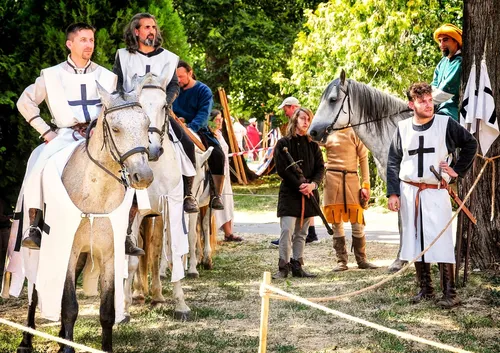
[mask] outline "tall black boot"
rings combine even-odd
[[[221,197],[224,185],[224,175],[212,175],[213,183],[213,187],[212,185],[211,190],[210,207],[215,210],[224,210],[224,205],[222,204]]]
[[[296,260],[292,258],[290,261],[292,276],[295,277],[312,278],[317,277],[317,275],[306,272],[302,267],[303,261],[302,257],[297,260]]]
[[[461,302],[457,295],[456,291],[454,273],[454,264],[444,263],[438,263],[439,267],[442,291],[443,295],[437,304],[442,307],[447,309],[452,308],[460,304]]]
[[[184,199],[183,204],[184,212],[189,213],[197,213],[199,212],[199,208],[196,200],[192,193],[192,189],[194,178],[194,176],[184,176],[183,174],[184,194]]]
[[[430,268],[430,263],[419,262],[415,262],[414,265],[415,265],[417,281],[420,288],[420,290],[418,294],[412,298],[412,303],[417,303],[423,300],[429,300],[435,298],[434,289],[432,285],[431,273]]]
[[[39,250],[41,245],[41,235],[42,237],[41,231],[43,227],[44,223],[42,210],[33,208],[29,208],[29,213],[30,225],[29,232],[29,236],[25,238],[22,242],[22,246],[30,249]],[[18,225],[21,227],[23,225]]]

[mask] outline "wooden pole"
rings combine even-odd
[[[187,135],[193,142],[201,151],[205,152],[206,150],[205,146],[202,143],[182,121],[176,116],[172,110],[169,112],[169,116],[176,120],[179,125]]]
[[[269,145],[269,140],[268,136],[269,130],[269,114],[266,114],[265,117],[263,127],[262,137],[263,141],[262,146],[263,150],[262,151],[262,155],[265,156]]]
[[[219,88],[218,90],[221,103],[223,110],[223,116],[225,120],[228,134],[230,148],[233,153],[238,153],[239,149],[234,132],[230,116],[230,112],[227,100],[227,97],[223,88]],[[236,172],[236,176],[240,184],[246,184],[248,183],[242,161],[241,160],[241,156],[236,154],[233,157]]]
[[[263,279],[260,290],[260,296],[262,297],[261,312],[261,319],[259,335],[259,348],[258,353],[266,353],[267,347],[267,334],[268,328],[269,306],[270,299],[269,295],[269,291],[265,287],[265,285],[270,285],[271,281],[271,272],[264,272]]]

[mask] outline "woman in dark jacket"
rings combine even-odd
[[[293,277],[316,277],[302,270],[304,246],[310,218],[318,215],[312,204],[311,197],[315,197],[319,202],[319,195],[317,189],[323,177],[324,171],[324,164],[322,155],[318,144],[311,139],[307,132],[313,117],[312,112],[305,108],[298,108],[291,119],[287,128],[287,135],[278,141],[275,147],[275,162],[277,171],[282,180],[280,186],[277,215],[280,219],[281,233],[279,243],[279,270],[272,278],[286,278],[291,270]],[[301,168],[306,181],[301,181],[294,168],[290,166],[290,162],[282,148],[286,147],[293,159]]]

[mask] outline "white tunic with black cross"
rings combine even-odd
[[[424,125],[415,125],[412,118],[399,122],[398,127],[390,147],[387,171],[388,184],[387,195],[400,195],[403,238],[401,248],[401,260],[410,261],[429,245],[443,229],[452,216],[452,211],[448,192],[444,189],[426,189],[420,192],[420,201],[417,221],[415,211],[415,200],[418,188],[404,181],[438,185],[437,177],[430,171],[430,166],[434,166],[438,171],[440,160],[449,162],[451,153],[458,147],[462,148],[459,158],[453,168],[462,177],[472,163],[477,147],[475,139],[462,127],[452,119],[446,116],[435,115],[433,119]],[[423,257],[425,262],[455,263],[452,228],[448,227],[440,238]],[[449,175],[443,174],[444,179],[449,179]]]
[[[176,54],[162,48],[160,48],[154,52],[154,55],[149,55],[138,52],[139,53],[130,53],[127,49],[123,48],[117,51],[116,58],[118,60],[121,71],[121,78],[119,73],[119,83],[125,92],[131,91],[133,87],[132,87],[131,83],[133,76],[137,74],[138,77],[143,76],[150,72],[160,77],[162,73],[168,78],[166,84],[167,87],[176,70],[179,58]]]

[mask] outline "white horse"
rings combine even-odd
[[[324,139],[328,134],[341,129],[350,124],[358,136],[373,155],[380,176],[385,182],[389,147],[396,129],[398,121],[409,118],[412,112],[408,107],[407,102],[371,87],[365,84],[357,82],[351,79],[346,80],[345,73],[342,69],[340,77],[332,81],[323,92],[319,106],[309,129],[310,135],[317,141]],[[401,268],[403,263],[399,259],[399,251],[398,257],[388,269],[397,270]]]
[[[143,236],[139,238],[147,255],[140,258],[134,257],[129,257],[129,275],[125,286],[126,295],[125,304],[127,312],[133,300],[142,303],[149,291],[148,280],[148,272],[151,271],[151,284],[152,304],[164,303],[165,299],[162,293],[162,288],[160,276],[160,261],[162,253],[165,253],[173,269],[172,273],[173,295],[175,302],[175,317],[184,320],[189,317],[190,310],[185,302],[180,280],[184,277],[182,262],[178,254],[179,242],[183,241],[184,234],[173,234],[170,228],[170,217],[178,218],[182,216],[182,204],[183,190],[180,186],[181,174],[173,144],[168,135],[168,117],[165,106],[166,98],[165,86],[167,80],[165,71],[159,77],[151,76],[141,93],[140,100],[147,114],[151,117],[150,138],[150,153],[154,161],[150,163],[155,177],[153,183],[149,186],[148,191],[152,209],[159,216],[152,218],[139,215],[133,231]],[[180,198],[180,216],[171,216],[172,209],[170,203],[174,197]],[[133,295],[131,287],[132,281],[136,272]],[[141,227],[140,232],[137,225]]]
[[[68,267],[63,286],[61,305],[61,328],[59,336],[73,341],[73,329],[78,313],[78,307],[75,285],[75,269],[80,253],[91,252],[93,259],[101,266],[101,291],[100,320],[102,328],[102,351],[112,352],[112,329],[115,319],[115,296],[121,288],[123,279],[123,271],[114,272],[123,268],[123,262],[116,267],[115,252],[119,249],[124,252],[124,235],[117,231],[113,232],[113,227],[124,228],[128,221],[128,212],[123,212],[123,217],[112,218],[118,208],[130,208],[131,199],[125,185],[140,189],[148,187],[153,179],[153,173],[148,164],[147,152],[149,119],[144,113],[136,98],[142,87],[137,87],[135,99],[126,101],[119,97],[112,96],[98,85],[103,107],[92,134],[86,145],[82,144],[76,148],[67,163],[62,174],[62,181],[68,197],[79,213],[76,234],[66,234],[71,241]],[[51,295],[39,281],[43,278],[47,281],[56,269],[42,270],[42,254],[50,245],[50,236],[45,233],[41,243],[39,270],[37,277],[37,288],[34,289],[28,315],[28,326],[35,328],[34,314],[39,298],[42,306],[47,305]],[[31,334],[25,333],[17,352],[29,352],[33,351]],[[53,180],[47,180],[50,168],[46,167],[44,173],[44,194],[54,192]],[[74,348],[61,344],[60,353],[74,353]],[[60,215],[67,204],[55,205]],[[54,219],[49,207],[45,219]],[[52,222],[51,237],[59,222]],[[58,195],[58,201],[64,199],[63,195]],[[67,220],[55,217],[62,223]]]

